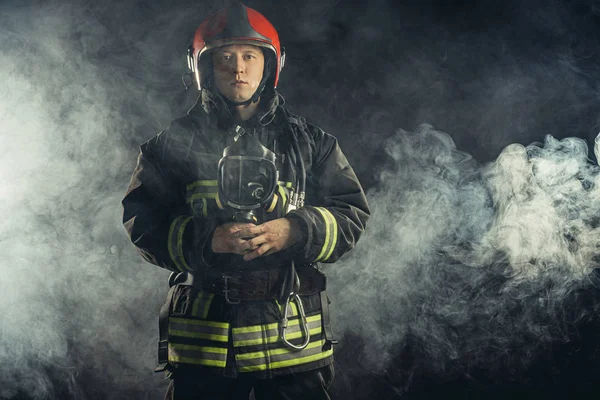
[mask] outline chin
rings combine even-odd
[[[244,102],[250,99],[252,97],[250,96],[227,96],[228,99],[234,102]]]

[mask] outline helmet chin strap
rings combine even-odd
[[[244,106],[255,103],[258,101],[265,87],[266,79],[263,79],[263,80],[260,85],[251,97],[247,100],[242,102],[238,102],[231,100],[219,92],[219,93],[223,98],[228,105],[237,107],[238,106]]]

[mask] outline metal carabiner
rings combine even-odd
[[[281,331],[280,336],[285,346],[294,350],[302,350],[306,348],[310,341],[310,333],[304,309],[300,296],[292,289],[284,304],[283,317],[281,321]],[[299,324],[300,330],[305,337],[304,342],[300,345],[295,345],[288,341],[286,336],[286,332],[288,328],[288,309],[292,300],[295,300],[297,306],[299,319]],[[299,290],[300,283],[298,275],[296,275],[297,290]]]

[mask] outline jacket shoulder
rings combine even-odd
[[[293,125],[297,127],[303,134],[307,135],[308,140],[316,145],[323,143],[327,143],[336,141],[335,136],[326,132],[319,126],[309,121],[303,116],[293,113],[286,108],[285,107],[281,107],[284,111],[289,122]]]
[[[203,122],[200,118],[188,114],[179,118],[172,120],[169,126],[141,145],[140,148],[143,153],[158,155],[183,149],[190,148],[197,133],[204,131],[203,126]]]
[[[335,136],[324,131],[322,128],[315,124],[308,121],[305,117],[295,114],[284,108],[286,114],[290,123],[296,126],[299,132],[301,132],[304,139],[307,143],[313,154],[314,165],[319,166],[337,146],[337,140]]]

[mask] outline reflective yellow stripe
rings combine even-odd
[[[290,308],[290,310],[288,310],[288,318],[297,316],[298,314],[296,302],[292,301],[287,304]],[[283,316],[283,304],[282,306],[276,298],[275,302],[279,309]]]
[[[185,218],[180,228],[178,233],[177,244],[178,255],[182,264],[187,270],[191,271],[193,269],[187,264],[183,251],[183,236],[187,225],[192,219],[191,215],[190,217]]]
[[[325,254],[328,249],[329,242],[330,238],[330,225],[327,217],[322,209],[318,207],[315,207],[319,212],[322,216],[325,221],[325,228],[326,230],[324,244],[321,251],[317,257],[315,261],[321,261],[322,258]]]
[[[203,299],[204,292],[199,292],[197,295],[195,300],[194,301],[192,311],[192,316],[198,317],[198,310],[200,303]]]
[[[206,209],[207,209],[206,199],[210,198],[216,200],[217,196],[218,189],[216,180],[200,180],[191,183],[186,186],[187,191],[186,196],[186,203],[190,204],[191,203],[198,199],[202,199],[203,203],[203,214],[205,217],[207,213]]]
[[[170,336],[177,336],[191,338],[200,338],[227,343],[229,339],[229,324],[209,321],[186,318],[170,317],[168,331]]]
[[[233,333],[233,343],[235,347],[246,346],[264,343],[274,343],[279,339],[281,331],[281,326],[277,326],[267,329],[260,329],[262,331],[241,333],[237,332]],[[288,327],[286,331],[286,338],[295,338],[302,337],[302,330],[298,318],[289,320]],[[320,333],[322,324],[321,318],[314,318],[320,316],[312,316],[309,321],[307,318],[307,327],[312,334]]]
[[[268,209],[267,208],[267,212],[272,212],[274,209],[278,201],[278,196],[279,195],[275,194],[273,196],[272,202]]]
[[[264,325],[256,325],[252,326],[244,327],[233,328],[232,333],[234,334],[243,333],[260,332],[263,330],[267,330],[271,329],[278,328],[280,322],[275,322],[277,323],[272,323]],[[321,319],[321,315],[320,314],[308,317],[307,318],[307,322],[317,321]],[[298,324],[300,320],[294,319],[289,322],[289,326]]]
[[[183,251],[183,237],[187,224],[192,220],[192,216],[180,216],[174,220],[169,229],[168,242],[168,251],[171,258],[177,268],[181,271],[192,271],[191,267],[187,263]]]
[[[193,332],[177,330],[169,329],[169,335],[183,337],[192,338],[205,339],[220,342],[228,342],[228,335],[220,335],[204,333],[197,332]],[[290,337],[293,335],[289,335]]]
[[[217,186],[217,180],[199,180],[191,183],[186,186],[187,191],[188,190],[192,190],[197,187],[202,186]]]
[[[327,261],[331,256],[336,246],[337,242],[338,232],[338,228],[337,223],[334,216],[329,212],[330,217],[331,215],[332,223],[332,229],[333,233],[332,244],[329,251],[328,252],[325,257],[322,261]]]
[[[325,208],[321,207],[314,207],[321,215],[325,222],[325,226],[326,230],[324,243],[321,251],[315,261],[325,261],[329,259],[334,249],[337,242],[337,224],[333,215],[330,211]]]
[[[281,198],[281,203],[283,208],[285,209],[285,207],[288,201],[287,194],[283,187],[282,186],[278,186],[278,192]]]
[[[229,328],[229,323],[224,322],[220,322],[200,320],[195,320],[191,319],[174,317],[170,317],[170,321],[187,324],[194,325],[199,325],[218,328],[227,329]]]
[[[270,344],[278,342],[280,339],[279,332],[275,335],[269,336],[265,338],[250,339],[246,340],[234,341],[234,346],[239,347],[265,344]],[[286,339],[289,340],[300,338],[304,336],[301,330],[296,332],[286,334]],[[322,334],[322,330],[321,326],[319,326],[308,330],[311,336]]]
[[[271,357],[271,356],[288,354],[293,353],[300,353],[300,352],[293,350],[285,348],[277,348],[279,349],[274,349],[249,353],[236,354],[236,360],[244,360],[255,359],[268,356]],[[312,349],[318,347],[322,347],[324,344],[324,340],[321,340],[310,343],[304,350]]]
[[[172,238],[174,237],[174,234],[176,226],[178,226],[178,222],[179,218],[176,218],[171,224],[167,240],[168,242],[168,252],[176,267],[180,272],[183,272],[183,270],[179,263],[175,254],[173,250],[173,242]]]
[[[227,348],[214,347],[190,345],[175,343],[169,343],[168,350],[168,358],[169,362],[194,364],[217,367],[225,367],[227,359]]]
[[[291,189],[293,185],[292,182],[288,182],[278,181],[278,185],[283,186],[287,188]]]
[[[206,319],[208,314],[209,309],[214,297],[213,293],[199,291],[194,301],[192,311],[192,316],[201,318]]]
[[[201,365],[213,367],[225,368],[226,364],[226,359],[225,361],[215,360],[208,360],[196,358],[186,357],[179,357],[175,357],[169,358],[169,361],[177,363],[181,363]]]
[[[210,308],[210,306],[214,297],[214,294],[210,293],[212,294],[209,294],[209,297],[204,307],[203,313],[202,314],[202,318],[207,318],[208,312]]]
[[[277,349],[236,355],[236,362],[240,372],[248,372],[280,368],[303,364],[323,359],[333,355],[333,347],[325,351],[321,351],[325,341],[321,340],[309,344],[306,348],[300,351],[295,351],[288,349]]]
[[[271,363],[270,365],[272,369],[287,367],[317,361],[322,359],[333,355],[333,347],[328,350],[314,355],[299,358],[295,358],[290,360],[275,362]]]
[[[181,344],[169,343],[169,346],[176,349],[181,350],[201,350],[210,353],[223,354],[227,354],[227,348],[216,347],[200,346],[184,344]]]
[[[195,193],[188,197],[187,203],[190,203],[197,199],[205,199],[209,198],[217,200],[216,199],[218,194],[215,192],[213,193]]]

